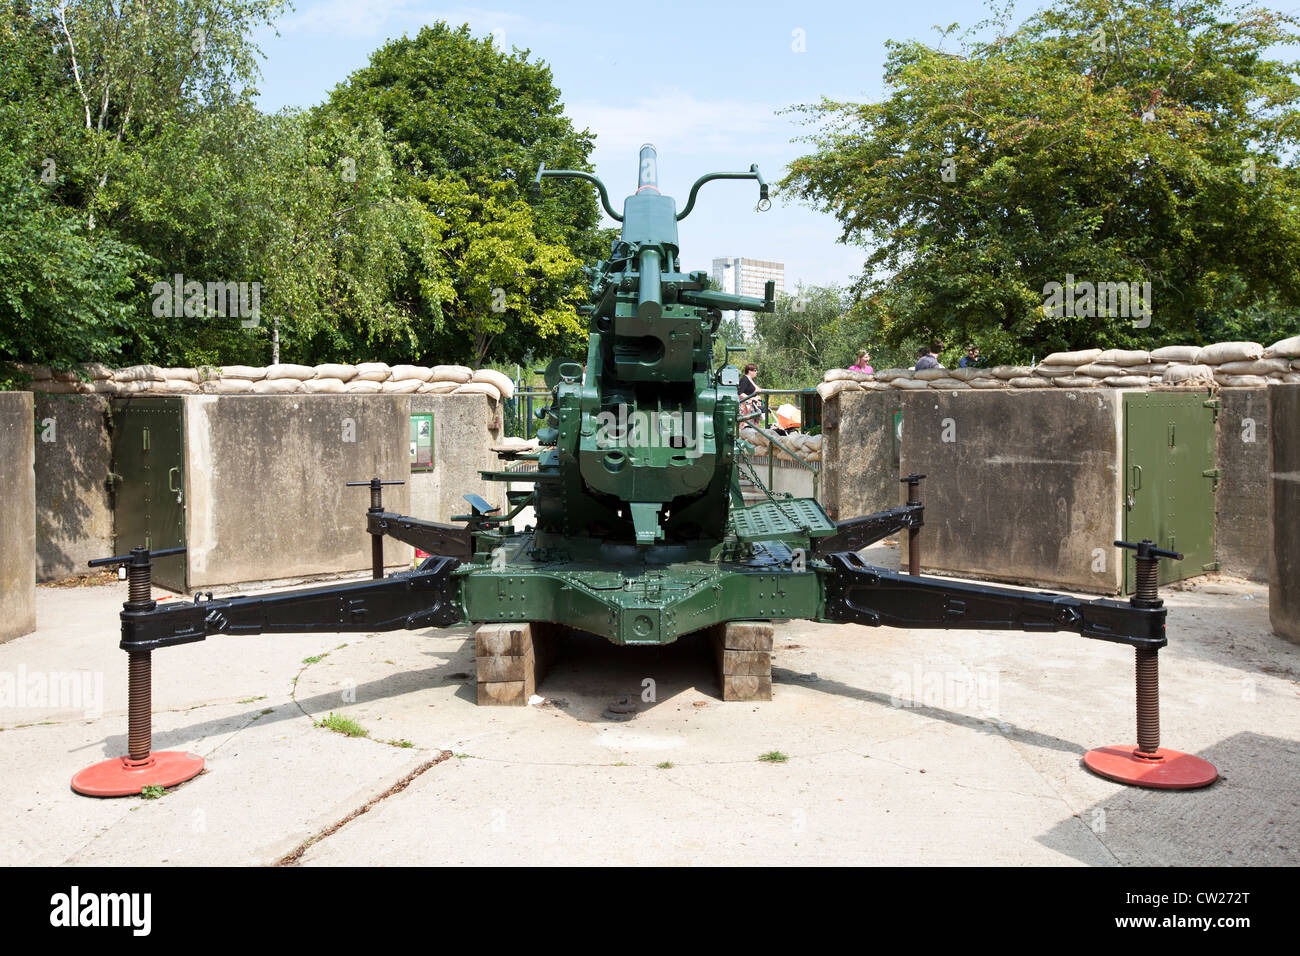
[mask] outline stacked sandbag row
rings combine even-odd
[[[1152,350],[1093,349],[1051,354],[1036,366],[999,366],[990,368],[924,369],[890,369],[871,374],[845,370],[829,370],[817,390],[824,400],[844,390],[915,389],[950,390],[996,388],[1143,388],[1170,386],[1262,387],[1272,382],[1300,383],[1300,335],[1264,347],[1258,343],[1228,342],[1205,346],[1168,346]]]
[[[818,462],[822,460],[822,436],[797,433],[778,437],[779,445],[770,441],[768,437],[753,427],[748,426],[741,428],[740,437],[753,446],[755,457],[765,457],[773,452],[777,460],[791,461],[795,458],[807,462]]]
[[[508,376],[491,369],[472,370],[460,365],[419,366],[378,363],[302,365],[284,363],[263,367],[233,366],[190,368],[162,368],[146,364],[115,370],[96,364],[85,367],[91,379],[83,382],[75,373],[32,369],[32,390],[46,392],[124,394],[341,394],[369,393],[482,394],[495,403],[513,397],[514,384]]]

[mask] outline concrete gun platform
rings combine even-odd
[[[38,631],[0,646],[0,861],[7,865],[649,864],[1295,865],[1300,862],[1300,649],[1270,634],[1265,587],[1219,576],[1165,589],[1171,645],[1160,654],[1163,743],[1212,760],[1223,777],[1203,792],[1162,792],[1126,788],[1091,775],[1079,762],[1089,747],[1133,741],[1133,659],[1131,649],[1067,635],[902,630],[789,622],[776,626],[771,702],[723,703],[708,642],[690,639],[662,648],[621,648],[573,634],[528,708],[477,707],[473,630],[215,638],[154,654],[154,748],[192,750],[207,758],[206,772],[158,799],[95,800],[73,794],[67,782],[83,766],[126,751],[126,656],[117,647],[117,615],[126,585],[38,589]],[[369,736],[349,737],[315,724],[332,713],[355,720]],[[636,705],[632,720],[610,720],[605,709],[619,696]],[[867,558],[890,567],[897,559],[877,548]]]

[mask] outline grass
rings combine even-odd
[[[247,704],[266,699],[266,695],[255,696],[247,698],[237,701],[238,704]]]
[[[785,762],[789,759],[787,755],[780,751],[774,750],[763,754],[758,757],[759,761],[775,763]]]
[[[366,737],[370,733],[356,722],[342,715],[331,712],[327,717],[322,720],[315,722],[315,726],[325,728],[350,737]]]
[[[165,788],[160,785],[149,785],[142,788],[141,794],[142,799],[158,799],[165,795]]]
[[[405,739],[395,740],[390,739],[383,742],[395,747],[404,748],[410,748],[414,746],[413,742]]]
[[[304,664],[314,664],[320,662],[326,654],[322,654],[318,655],[315,655],[304,658],[302,662]]]
[[[457,759],[472,759],[472,755],[465,753],[454,753],[453,757]]]
[[[669,769],[673,768],[674,764],[669,761],[665,761],[656,765],[657,769]]]

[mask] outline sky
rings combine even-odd
[[[988,13],[983,3],[930,0],[899,2],[797,2],[695,3],[660,0],[648,3],[494,2],[480,8],[414,0],[297,0],[295,8],[255,37],[266,58],[262,65],[261,106],[268,111],[317,105],[386,41],[441,19],[455,25],[466,22],[476,35],[494,34],[498,45],[525,50],[550,66],[568,116],[596,134],[593,167],[609,189],[615,209],[635,189],[638,147],[648,141],[658,148],[661,189],[684,205],[691,184],[701,175],[718,170],[746,170],[754,162],[771,184],[779,180],[790,162],[810,149],[795,139],[808,131],[796,117],[779,111],[823,97],[857,101],[881,98],[886,39],[940,42],[935,24],[972,26]],[[786,286],[845,284],[860,272],[865,250],[839,243],[840,228],[834,218],[791,200],[777,199],[766,213],[755,213],[756,184],[723,180],[702,188],[695,212],[680,224],[681,257],[684,270],[710,270],[713,257],[737,255],[785,262]],[[1040,4],[1017,6],[1024,15]]]

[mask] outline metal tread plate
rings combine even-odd
[[[733,509],[731,515],[734,531],[739,539],[746,542],[753,542],[776,539],[792,535],[805,534],[817,537],[829,535],[835,532],[835,527],[818,502],[810,497],[766,502],[739,509]]]

